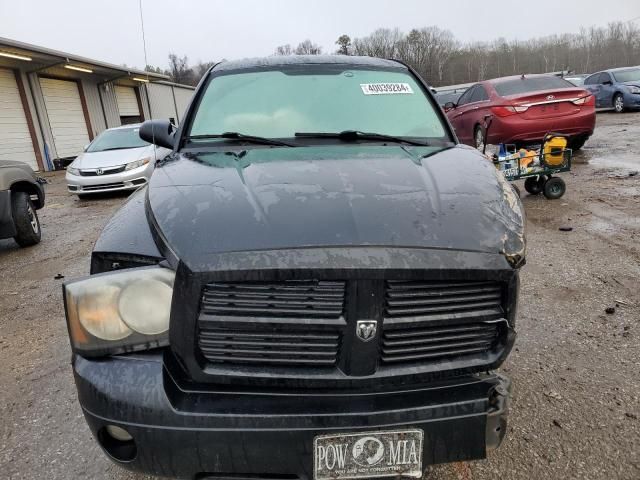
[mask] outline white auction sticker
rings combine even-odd
[[[377,95],[400,94],[412,94],[414,93],[411,87],[408,83],[372,83],[368,84],[360,84],[362,90],[365,95]]]

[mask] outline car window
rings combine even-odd
[[[586,78],[584,82],[585,85],[594,85],[598,84],[598,82],[600,75],[599,73],[595,74],[594,74]]]
[[[303,69],[284,66],[272,70],[238,71],[213,77],[208,83],[195,113],[189,136],[220,134],[226,132],[240,132],[244,134],[272,138],[294,138],[296,132],[335,132],[353,130],[408,137],[444,138],[447,134],[438,112],[415,79],[406,70],[392,69],[368,69],[318,66]]]
[[[627,82],[636,81],[634,82],[640,81],[640,68],[633,68],[631,69],[627,69],[614,72],[613,75],[617,82]]]
[[[458,100],[457,106],[461,106],[465,104],[470,103],[470,99],[472,95],[475,88],[475,86],[472,86],[463,93]]]
[[[489,98],[485,88],[481,85],[476,85],[473,92],[471,96],[470,103],[488,100]]]
[[[608,73],[604,72],[600,74],[602,75],[601,76],[599,80],[599,83],[603,84],[603,83],[612,81],[611,77]]]
[[[89,152],[98,152],[102,151],[144,147],[150,145],[139,137],[139,127],[134,128],[120,128],[112,130],[107,130],[102,133],[95,139],[90,144],[86,151]]]
[[[493,85],[499,96],[507,96],[545,90],[560,89],[575,87],[571,83],[557,76],[547,75],[549,76],[540,76],[519,78],[497,82]]]

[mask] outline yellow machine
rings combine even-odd
[[[567,138],[565,137],[554,134],[547,134],[543,140],[543,150],[544,160],[546,164],[552,167],[562,166],[564,162],[564,154],[567,144]]]

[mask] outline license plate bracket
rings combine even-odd
[[[400,430],[321,435],[314,438],[314,480],[337,480],[366,479],[395,476],[402,476],[412,478],[422,478],[423,431],[419,429],[404,429]]]

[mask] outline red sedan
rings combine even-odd
[[[540,143],[544,135],[549,132],[561,133],[569,136],[569,148],[580,149],[593,132],[595,124],[595,99],[591,93],[570,83],[559,77],[548,75],[522,75],[483,81],[470,87],[459,99],[457,104],[449,103],[443,107],[461,142],[481,148],[485,142],[489,144],[506,143],[520,145]],[[485,129],[486,121],[491,118],[488,133]]]

